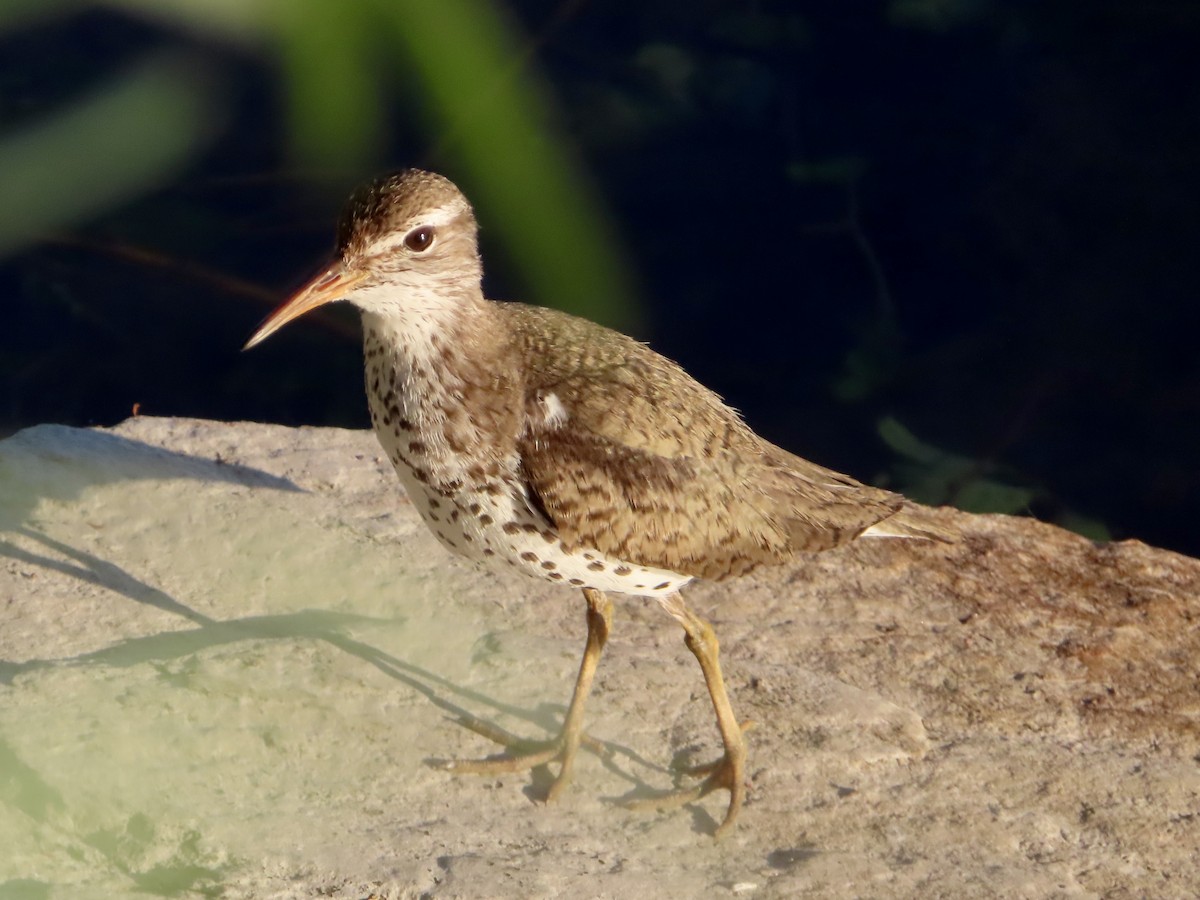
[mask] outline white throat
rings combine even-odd
[[[356,292],[354,300],[361,310],[364,335],[374,331],[390,345],[395,347],[410,361],[427,361],[431,355],[437,353],[453,333],[456,320],[460,320],[469,301],[430,290],[427,283],[420,286],[399,284],[394,281],[387,285]]]

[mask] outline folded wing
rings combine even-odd
[[[574,330],[576,319],[553,311],[505,304],[526,361],[526,425],[517,443],[531,503],[544,513],[570,548],[594,548],[616,559],[711,579],[740,575],[759,565],[780,562],[797,552],[824,550],[852,539],[901,508],[902,497],[864,485],[787,453],[755,435],[732,410],[674,363],[616,332],[581,330],[563,341],[561,331]]]

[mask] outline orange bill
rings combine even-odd
[[[284,325],[318,307],[344,298],[364,279],[364,274],[348,270],[341,261],[335,263],[314,277],[297,292],[267,316],[244,346],[242,350],[249,349],[260,343]]]

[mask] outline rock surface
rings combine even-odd
[[[533,738],[556,731],[584,641],[583,602],[578,593],[452,559],[424,530],[369,433],[138,417],[108,431],[37,426],[0,443],[0,876],[0,897],[214,896],[255,898],[875,896],[966,897],[1193,897],[1200,889],[1200,562],[1133,542],[1100,545],[1032,520],[938,512],[962,542],[869,541],[726,584],[694,587],[689,602],[716,626],[735,709],[756,723],[750,734],[749,798],[735,833],[716,843],[708,836],[723,811],[724,794],[669,813],[630,813],[613,800],[672,784],[671,761],[702,761],[720,749],[702,680],[675,624],[653,604],[619,597],[612,635],[588,709],[587,727],[606,752],[581,754],[572,789],[553,807],[536,802],[549,781],[544,771],[496,778],[453,777],[426,764],[431,757],[488,755],[497,749],[457,722],[466,714]]]

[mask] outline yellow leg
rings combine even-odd
[[[534,744],[528,752],[510,752],[503,756],[478,760],[454,760],[443,763],[442,767],[455,773],[492,774],[526,770],[557,761],[560,765],[560,770],[547,795],[547,802],[555,801],[570,782],[575,756],[584,737],[582,726],[584,708],[603,649],[611,629],[612,603],[603,592],[586,587],[583,591],[587,604],[587,639],[569,708],[559,735],[551,741]],[[515,743],[511,736],[482,722],[464,720],[464,724],[481,734],[511,748]]]
[[[661,601],[663,606],[684,628],[686,645],[700,664],[715,712],[724,747],[723,757],[714,763],[690,769],[688,774],[707,775],[701,783],[689,789],[670,792],[626,804],[632,808],[671,808],[695,801],[718,789],[729,790],[730,800],[723,820],[716,830],[715,837],[720,837],[732,829],[744,800],[744,778],[746,747],[743,732],[747,726],[740,725],[734,715],[725,687],[719,661],[719,644],[711,625],[693,613],[686,607],[680,594],[676,593]]]

